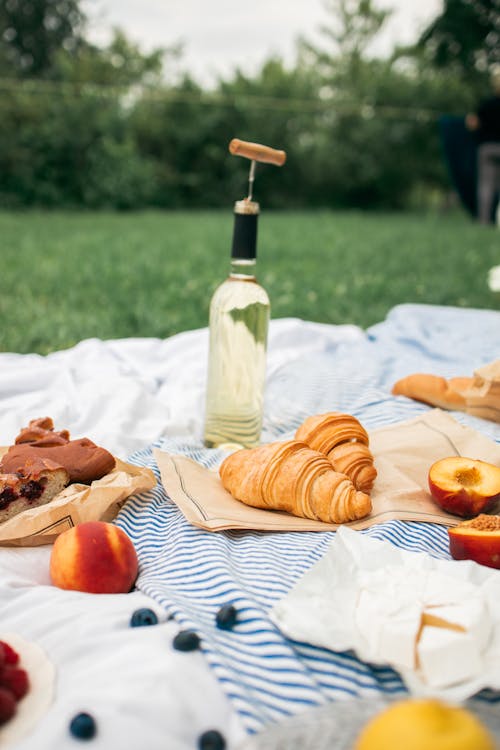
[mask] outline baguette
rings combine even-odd
[[[430,374],[415,373],[399,380],[393,386],[392,395],[401,395],[427,404],[436,407],[449,410],[465,411],[467,407],[466,395],[473,383],[473,378],[465,377],[457,377],[447,380],[443,377]]]

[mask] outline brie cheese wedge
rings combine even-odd
[[[387,567],[364,573],[359,577],[360,588],[354,616],[356,626],[363,640],[361,658],[376,663],[388,663],[396,669],[416,671],[429,687],[436,688],[451,686],[480,674],[483,669],[482,656],[492,636],[493,620],[485,600],[471,584],[442,574],[435,575],[429,571],[410,571],[404,567]]]
[[[480,672],[482,665],[481,653],[476,640],[467,632],[461,632],[457,630],[428,625],[423,627],[417,645],[417,652],[418,668],[422,678],[428,686],[435,688],[441,688],[453,685],[473,677]]]

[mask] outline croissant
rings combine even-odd
[[[333,469],[330,461],[322,454],[299,441],[292,440],[271,443],[252,449],[242,449],[230,455],[222,462],[219,471],[223,486],[238,500],[254,507],[285,511],[294,515],[330,523],[341,523],[358,519],[368,515],[371,510],[371,501],[368,495],[356,490],[349,478]]]
[[[369,440],[368,434],[362,425],[354,416],[338,412],[330,412],[325,414],[312,416],[306,419],[296,432],[295,439],[306,443],[311,449],[319,451],[329,459],[335,471],[346,474],[352,481],[356,489],[366,493],[371,490],[377,474],[372,453],[368,448]]]

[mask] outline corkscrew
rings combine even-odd
[[[271,147],[234,138],[229,142],[229,150],[232,155],[242,156],[251,160],[248,182],[248,195],[245,201],[252,201],[256,167],[257,162],[272,164],[278,166],[282,166],[286,160],[286,152],[282,150],[278,150]]]

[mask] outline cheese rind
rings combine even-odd
[[[462,633],[457,631],[439,627],[427,626],[422,630],[417,647],[417,653],[419,672],[427,685],[434,688],[441,688],[450,686],[471,678],[478,674],[482,668],[482,662],[481,653],[477,641],[467,632]]]
[[[492,623],[487,606],[483,600],[477,597],[463,601],[446,605],[427,608],[424,614],[437,618],[444,623],[439,626],[450,629],[459,629],[470,634],[477,642],[480,652],[484,649],[489,642],[492,632]]]
[[[356,626],[363,640],[360,657],[375,663],[388,663],[396,669],[416,671],[429,687],[447,687],[479,675],[483,670],[482,655],[491,639],[493,631],[493,619],[485,600],[471,583],[442,574],[435,574],[429,571],[409,571],[405,566],[397,567],[385,566],[374,571],[365,571],[359,577],[360,586],[354,618]]]

